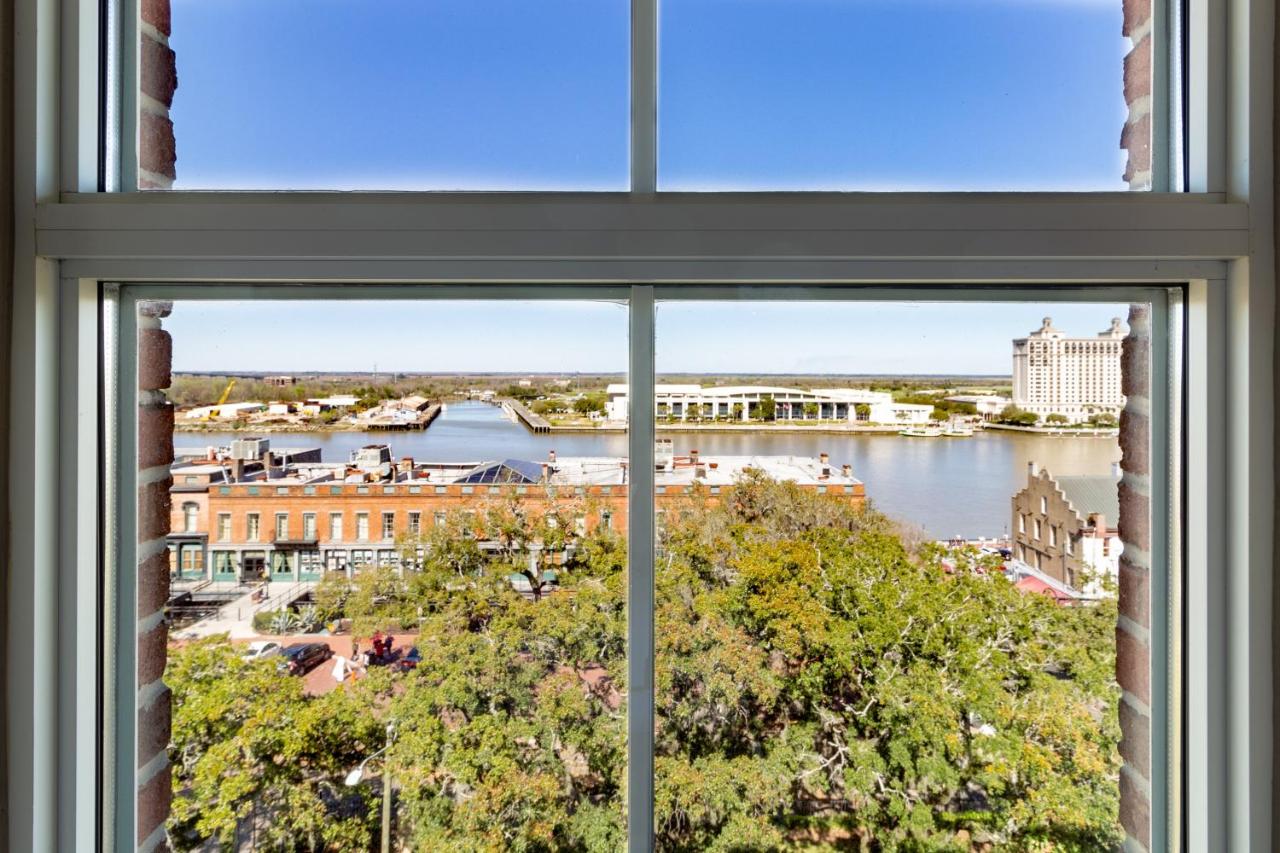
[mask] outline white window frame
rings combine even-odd
[[[137,474],[113,463],[133,458],[136,436],[99,427],[99,379],[103,365],[131,358],[99,335],[111,282],[219,282],[218,293],[253,297],[259,283],[432,283],[440,296],[471,294],[470,284],[512,282],[573,289],[607,281],[630,289],[632,400],[652,396],[654,290],[713,284],[865,285],[869,294],[890,285],[1009,283],[1029,287],[1090,283],[1186,285],[1186,326],[1165,333],[1185,336],[1187,400],[1168,400],[1183,411],[1183,528],[1164,531],[1170,552],[1183,554],[1186,580],[1152,615],[1180,631],[1185,658],[1152,675],[1185,699],[1185,732],[1170,732],[1167,760],[1185,775],[1185,802],[1153,789],[1154,849],[1271,849],[1272,702],[1271,647],[1272,529],[1273,489],[1274,222],[1272,204],[1272,5],[1262,0],[1187,0],[1187,194],[656,194],[656,0],[633,0],[632,192],[619,194],[97,194],[97,1],[25,0],[15,7],[15,254],[10,389],[10,530],[10,564],[31,567],[11,576],[6,607],[10,634],[77,666],[8,668],[9,850],[134,847],[131,810],[97,806],[132,802],[135,781],[130,738],[97,740],[98,621],[106,605],[109,631],[129,642],[135,591],[127,560],[137,519],[121,488]],[[630,613],[653,612],[651,576],[643,570],[653,534],[652,411],[633,406]],[[652,765],[629,764],[633,851],[651,847]],[[134,667],[127,642],[100,694],[112,727],[126,721]],[[633,749],[652,735],[651,672],[632,670],[629,732]],[[628,631],[633,663],[652,653],[652,623],[633,618]],[[102,393],[128,413],[137,395],[123,383]],[[118,37],[126,67],[136,64],[127,13]],[[1157,134],[1157,164],[1177,148],[1171,133]],[[121,520],[103,540],[97,523],[102,517]],[[120,175],[129,173],[130,146],[121,146]],[[121,91],[122,116],[131,114],[132,94]],[[99,588],[99,564],[117,584]],[[81,474],[101,470],[105,488]],[[529,294],[509,283],[511,298]]]

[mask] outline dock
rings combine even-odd
[[[551,425],[542,417],[532,412],[522,404],[514,400],[502,400],[501,405],[504,410],[531,431],[537,434],[547,433],[551,432]]]
[[[434,404],[426,409],[411,416],[399,412],[390,415],[386,414],[377,415],[366,420],[356,421],[362,429],[369,431],[391,431],[424,430],[437,418],[442,409],[442,404]]]

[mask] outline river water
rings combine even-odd
[[[668,434],[678,455],[695,447],[704,455],[789,455],[814,456],[827,451],[834,465],[850,464],[874,505],[888,514],[921,527],[934,537],[990,537],[1008,534],[1011,496],[1025,485],[1028,462],[1033,461],[1057,475],[1106,474],[1121,455],[1117,438],[1041,435],[992,431],[965,438],[910,438],[893,435],[850,435],[762,432],[709,432]],[[627,437],[621,433],[566,433],[537,435],[503,417],[499,407],[477,402],[450,403],[444,413],[424,432],[350,432],[268,433],[274,448],[320,447],[325,461],[345,461],[352,450],[367,443],[389,443],[394,456],[410,456],[419,462],[474,461],[513,458],[542,461],[553,448],[559,456],[626,456]],[[249,433],[180,433],[175,433],[175,447],[191,449],[226,444]]]

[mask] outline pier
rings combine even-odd
[[[550,433],[551,425],[542,417],[532,412],[522,404],[514,400],[504,400],[500,403],[504,411],[513,416],[515,420],[521,423],[533,433],[537,434]]]
[[[442,410],[442,404],[434,404],[424,410],[408,416],[403,410],[393,413],[376,415],[367,419],[357,421],[358,425],[366,431],[388,431],[425,430],[439,415]]]

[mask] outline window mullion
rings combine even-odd
[[[632,286],[629,308],[630,331],[629,348],[629,417],[628,547],[627,643],[628,653],[628,772],[627,801],[629,852],[647,853],[653,849],[654,631],[654,454],[655,420],[652,402],[654,391],[654,288],[650,285]]]
[[[631,108],[630,141],[631,189],[632,193],[652,193],[656,191],[657,125],[657,60],[658,0],[631,0]]]

